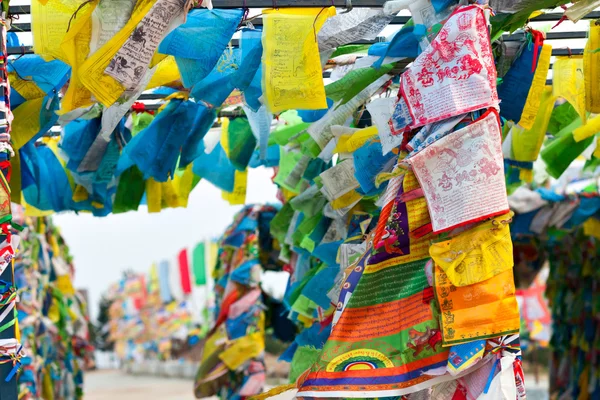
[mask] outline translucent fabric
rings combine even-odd
[[[223,148],[219,143],[210,154],[203,154],[194,161],[192,169],[194,173],[221,189],[228,192],[232,192],[234,187],[235,169],[227,157]]]
[[[221,9],[195,9],[188,13],[186,22],[174,30],[163,39],[158,49],[159,53],[174,55],[185,87],[190,88],[209,74],[215,67],[221,55],[225,50],[235,31],[241,21],[243,13],[242,9],[233,9],[229,10]]]

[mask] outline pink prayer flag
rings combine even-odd
[[[492,107],[497,108],[499,103],[496,87],[496,73],[484,10],[475,4],[471,6],[460,7],[451,15],[429,47],[419,55],[402,76],[401,91],[412,120],[411,129],[474,111]]]
[[[506,190],[501,142],[501,136],[499,116],[496,110],[492,108],[473,123],[446,136],[430,145],[425,149],[408,159],[425,195],[431,219],[433,232],[438,233],[494,217],[509,212]]]

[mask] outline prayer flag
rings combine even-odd
[[[197,244],[193,251],[193,256],[192,260],[193,270],[195,280],[195,284],[198,286],[205,285],[207,281],[206,280],[206,257],[205,244],[206,243],[202,242]]]
[[[180,276],[182,290],[185,295],[190,294],[192,291],[190,276],[189,262],[187,249],[184,249],[179,252],[178,256],[178,260]]]

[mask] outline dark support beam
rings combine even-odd
[[[250,8],[263,8],[286,7],[320,7],[335,6],[341,8],[346,7],[347,1],[345,0],[249,0],[245,2],[242,0],[213,0],[212,3],[214,8],[220,8],[224,9],[229,8],[241,8],[245,5]],[[353,7],[382,7],[386,0],[356,0],[351,3]]]
[[[216,8],[241,8],[245,5],[251,8],[271,8],[275,5],[282,7],[320,7],[332,5],[342,8],[346,6],[346,0],[320,0],[288,0],[284,1],[270,0],[249,0],[245,2],[242,0],[214,0],[212,5]],[[563,13],[545,13],[530,20],[533,22],[558,22],[562,17]],[[354,0],[351,4],[355,7],[382,7],[386,0]],[[25,15],[30,14],[31,10],[29,5],[24,5],[20,6],[10,6],[9,13],[13,15]],[[403,16],[398,16],[392,22],[392,24],[403,24],[408,21],[409,17]],[[600,19],[600,11],[593,11],[582,19]]]

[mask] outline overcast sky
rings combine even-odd
[[[172,260],[178,251],[185,247],[192,247],[201,240],[220,236],[241,206],[231,206],[221,198],[221,192],[209,183],[202,180],[190,195],[188,208],[168,209],[156,214],[148,214],[144,205],[137,211],[100,218],[87,214],[64,213],[52,217],[60,228],[73,256],[76,269],[75,284],[77,288],[88,289],[91,315],[95,319],[98,309],[97,303],[103,291],[113,282],[117,281],[121,276],[122,271],[130,268],[140,272],[148,272],[152,263],[165,259]],[[276,203],[276,187],[271,181],[272,169],[261,168],[249,170],[247,204],[256,203]]]

